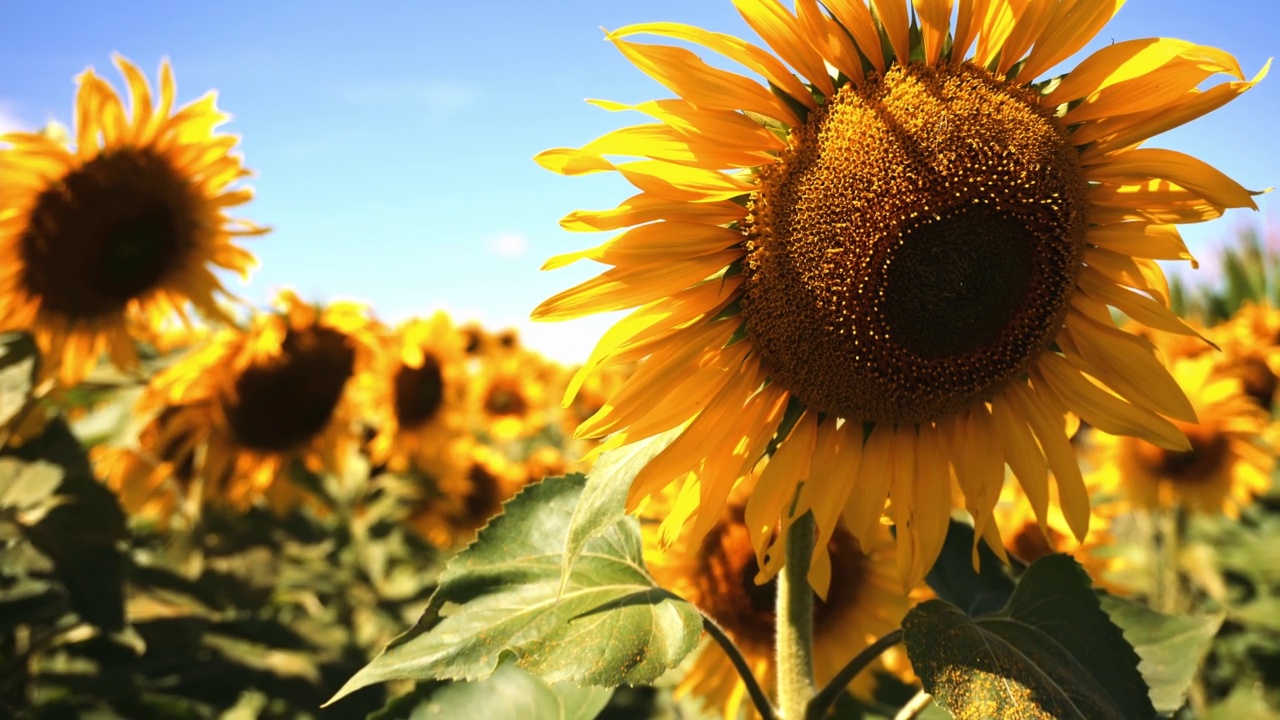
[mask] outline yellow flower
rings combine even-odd
[[[412,467],[433,476],[457,474],[463,470],[458,460],[464,456],[456,448],[465,436],[467,382],[463,341],[445,312],[438,312],[429,319],[415,319],[402,324],[389,339],[387,350],[382,356],[383,368],[368,377],[374,384],[368,393],[371,404],[370,413],[377,417],[378,432],[368,446],[374,464],[386,464],[393,472],[402,472]]]
[[[166,407],[140,430],[137,448],[95,446],[89,452],[97,473],[114,493],[129,516],[146,518],[161,527],[166,527],[177,513],[195,514],[203,498],[193,494],[191,490],[201,491],[195,475],[200,432],[196,424],[202,421],[198,413],[193,414],[181,407]]]
[[[776,583],[756,584],[761,575],[744,521],[745,488],[739,488],[699,547],[664,548],[658,523],[674,500],[674,493],[661,493],[644,510],[641,517],[645,563],[658,584],[686,599],[713,618],[738,647],[768,694],[776,693],[774,657]],[[871,545],[863,546],[841,527],[829,539],[832,563],[830,587],[825,598],[814,598],[814,673],[819,686],[827,684],[854,656],[878,638],[899,627],[912,602],[897,580],[893,541],[887,526],[877,525]],[[677,691],[696,695],[728,718],[736,718],[750,702],[744,685],[722,648],[705,639]],[[904,654],[899,647],[871,668],[889,669],[913,680]],[[858,675],[849,690],[866,699],[875,692],[871,669]]]
[[[228,328],[215,334],[206,345],[190,353],[154,378],[139,404],[143,412],[181,405],[191,430],[205,448],[198,469],[204,484],[202,496],[243,508],[264,495],[273,509],[286,510],[303,497],[289,478],[293,461],[300,460],[312,473],[340,472],[357,439],[352,425],[360,413],[352,379],[373,370],[378,364],[380,330],[363,306],[345,301],[320,308],[304,303],[288,290],[277,297],[278,313],[256,315],[248,332]]]
[[[1046,497],[1051,470],[1071,532],[1083,538],[1089,522],[1089,501],[1064,428],[1069,411],[1099,428],[1185,450],[1187,441],[1167,417],[1193,421],[1192,408],[1148,345],[1115,326],[1108,305],[1165,332],[1193,334],[1169,309],[1165,277],[1154,260],[1190,258],[1173,224],[1210,219],[1231,207],[1255,207],[1249,191],[1199,160],[1174,151],[1138,148],[1145,139],[1217,108],[1252,86],[1230,54],[1178,40],[1148,39],[1109,44],[1061,78],[1041,83],[1039,76],[1083,47],[1112,16],[1120,0],[960,0],[954,27],[950,0],[914,0],[915,23],[904,0],[798,2],[795,15],[774,0],[736,0],[735,5],[775,54],[735,37],[668,22],[630,26],[607,35],[628,59],[679,97],[636,105],[596,102],[608,110],[635,109],[657,120],[609,133],[579,149],[549,149],[537,161],[566,176],[614,170],[641,191],[612,210],[571,212],[560,224],[573,231],[629,230],[597,247],[550,259],[548,269],[586,258],[611,266],[603,274],[546,300],[533,317],[554,320],[639,306],[603,336],[567,394],[600,366],[639,360],[638,370],[577,433],[590,438],[618,432],[629,443],[681,426],[681,435],[633,480],[628,506],[693,473],[701,484],[664,521],[698,541],[710,531],[733,487],[775,439],[779,450],[745,509],[752,542],[767,573],[781,567],[789,508],[816,513],[823,553],[842,514],[854,536],[869,543],[887,503],[896,526],[901,575],[908,585],[918,584],[939,553],[950,511],[948,485],[954,472],[979,531],[985,533],[1008,463],[1030,497]],[[640,33],[694,43],[739,63],[768,84],[706,63],[684,47],[631,43]],[[1239,78],[1202,91],[1200,85],[1219,72]]]
[[[1116,437],[1103,433],[1093,433],[1101,483],[1122,489],[1134,506],[1145,509],[1180,506],[1199,512],[1214,514],[1223,512],[1235,518],[1241,505],[1270,488],[1276,450],[1267,440],[1270,417],[1246,391],[1239,377],[1214,370],[1219,359],[1208,353],[1171,361],[1171,368],[1181,385],[1188,389],[1199,423],[1177,422],[1190,441],[1189,449],[1175,450],[1159,447],[1133,437]]]
[[[492,357],[486,360],[474,378],[475,398],[479,428],[498,441],[506,441],[534,434],[547,423],[548,401],[546,397],[545,360],[529,352],[522,351],[505,356]]]
[[[1240,378],[1245,393],[1256,401],[1260,407],[1270,410],[1274,405],[1280,377],[1280,311],[1265,304],[1245,302],[1228,322],[1214,328],[1212,338],[1221,348],[1223,352],[1219,366],[1227,373]]]
[[[0,137],[10,147],[0,150],[0,264],[4,269],[0,292],[0,328],[27,329],[35,335],[47,362],[68,385],[84,377],[105,350],[116,365],[129,370],[138,364],[129,328],[158,326],[175,313],[185,316],[190,305],[208,317],[227,320],[214,295],[230,296],[213,272],[222,268],[246,275],[256,260],[231,239],[266,232],[252,224],[227,218],[226,209],[248,202],[252,191],[229,187],[248,173],[232,150],[238,138],[214,132],[226,117],[216,109],[213,92],[171,114],[176,89],[169,63],[161,64],[159,104],[153,107],[147,80],[133,64],[118,56],[114,58],[129,87],[131,114],[126,114],[119,94],[90,68],[79,77],[73,149],[55,133],[11,133]]]
[[[501,510],[502,503],[516,494],[527,479],[523,467],[511,462],[497,450],[477,444],[471,447],[469,467],[463,476],[436,478],[434,483],[421,488],[421,497],[410,509],[408,524],[423,537],[438,547],[447,549],[471,542],[477,531]]]

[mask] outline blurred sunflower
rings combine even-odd
[[[547,422],[548,401],[546,396],[545,361],[530,352],[520,352],[504,357],[490,357],[473,377],[475,403],[478,416],[477,425],[496,440],[505,441],[530,435],[541,429]]]
[[[1227,322],[1214,328],[1213,338],[1223,351],[1221,364],[1224,371],[1241,379],[1245,394],[1254,399],[1260,407],[1269,410],[1273,408],[1280,383],[1280,311],[1265,304],[1245,302]]]
[[[713,618],[736,644],[769,695],[776,693],[775,656],[775,589],[772,581],[758,585],[761,574],[744,520],[745,493],[740,489],[723,508],[720,518],[700,546],[665,550],[658,525],[675,496],[670,492],[659,494],[644,510],[641,516],[645,564],[658,584],[689,601]],[[850,533],[839,527],[829,540],[832,562],[830,586],[824,598],[814,598],[814,659],[817,684],[823,687],[855,655],[877,639],[898,627],[913,602],[903,591],[896,574],[893,540],[887,525],[878,525],[871,544],[864,549]],[[711,708],[722,709],[724,718],[736,718],[750,704],[743,682],[722,649],[707,640],[697,652],[677,691],[701,697]],[[900,648],[895,648],[871,668],[895,671],[911,682],[910,666]],[[849,689],[864,700],[874,693],[874,673],[865,671],[857,676]]]
[[[370,401],[369,413],[377,418],[377,434],[369,443],[370,457],[375,464],[383,464],[396,473],[412,467],[433,476],[457,474],[464,469],[459,460],[465,457],[456,447],[465,440],[467,382],[463,339],[444,312],[438,312],[429,319],[414,319],[403,324],[389,337],[380,370],[365,377],[373,384],[367,394]]]
[[[1172,361],[1170,367],[1181,385],[1188,389],[1199,423],[1177,422],[1190,441],[1190,449],[1170,450],[1130,437],[1119,437],[1094,432],[1099,484],[1122,489],[1135,507],[1147,508],[1182,506],[1201,513],[1237,515],[1239,507],[1270,487],[1276,451],[1267,441],[1270,416],[1247,394],[1240,377],[1215,371],[1216,358],[1208,353]]]
[[[420,535],[438,547],[447,549],[471,542],[477,531],[501,510],[502,503],[517,493],[527,479],[522,465],[514,464],[498,451],[484,445],[476,444],[471,446],[468,470],[463,475],[437,478],[434,483],[423,488],[420,498],[411,508],[407,522]]]
[[[114,58],[129,87],[131,114],[127,116],[118,92],[90,69],[79,75],[73,148],[56,133],[11,133],[0,137],[9,147],[0,150],[0,264],[5,268],[0,289],[0,327],[30,330],[36,337],[45,357],[64,383],[73,384],[87,373],[105,350],[116,365],[128,369],[138,363],[129,327],[154,327],[175,313],[185,316],[189,305],[208,317],[227,320],[214,295],[230,296],[213,272],[220,268],[246,275],[256,260],[232,241],[235,236],[263,234],[264,229],[226,217],[227,209],[248,202],[252,191],[229,187],[247,173],[234,153],[237,137],[214,132],[227,117],[216,109],[214,92],[172,113],[176,90],[169,62],[160,65],[159,104],[154,106],[147,80],[135,66],[118,55]]]
[[[140,411],[153,411],[181,405],[206,448],[198,470],[206,484],[203,495],[243,508],[262,495],[277,510],[287,509],[301,497],[295,485],[286,480],[293,461],[300,460],[310,472],[340,472],[356,438],[351,425],[360,414],[351,380],[378,367],[380,329],[363,306],[345,301],[320,308],[303,302],[287,290],[277,297],[278,312],[256,315],[248,332],[227,328],[154,378],[140,402]]]
[[[624,56],[679,97],[629,106],[597,101],[606,110],[638,110],[658,122],[615,130],[579,149],[549,149],[536,160],[566,176],[615,170],[641,191],[612,210],[573,212],[561,222],[567,230],[629,230],[598,247],[552,258],[546,269],[589,258],[612,268],[541,303],[534,318],[556,320],[640,306],[603,336],[576,381],[608,364],[640,360],[636,373],[577,434],[633,442],[682,425],[682,434],[632,481],[628,507],[692,472],[701,492],[686,495],[665,522],[687,528],[695,543],[709,532],[734,485],[777,437],[779,455],[746,505],[752,541],[769,573],[779,569],[790,509],[815,512],[823,554],[842,514],[853,535],[868,544],[889,501],[903,582],[918,584],[940,551],[949,514],[949,465],[953,467],[979,531],[985,533],[1008,463],[1030,497],[1046,497],[1051,470],[1073,535],[1084,537],[1091,513],[1080,472],[1063,427],[1068,411],[1097,427],[1185,450],[1188,442],[1164,416],[1193,421],[1192,407],[1148,346],[1115,326],[1108,305],[1162,331],[1193,334],[1169,308],[1164,275],[1153,259],[1190,259],[1173,223],[1203,221],[1234,207],[1256,207],[1248,190],[1197,159],[1173,151],[1137,148],[1145,139],[1220,107],[1253,85],[1228,53],[1173,39],[1118,42],[1099,50],[1063,77],[1040,83],[1037,77],[1081,49],[1112,17],[1121,0],[959,2],[954,28],[951,0],[828,0],[798,0],[795,15],[774,0],[735,0],[738,11],[776,54],[734,37],[674,23],[636,24],[608,34]],[[639,33],[694,43],[743,65],[767,83],[707,64],[687,48],[629,42]],[[1239,78],[1202,91],[1198,86],[1218,72]],[[613,155],[645,158],[615,164]]]

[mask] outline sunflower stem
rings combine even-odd
[[[704,629],[724,651],[740,676],[755,707],[763,720],[777,720],[777,715],[766,693],[753,673],[749,664],[736,645],[724,630],[710,616],[703,614],[703,625]]]
[[[813,657],[813,592],[807,579],[810,561],[815,544],[815,522],[812,514],[807,512],[792,523],[787,536],[785,565],[778,576],[776,616],[777,620],[776,655],[777,686],[780,717],[784,720],[801,720],[806,717],[806,708],[816,692]]]
[[[816,694],[809,706],[805,720],[821,720],[844,692],[853,679],[871,663],[888,649],[901,641],[903,636],[902,629],[895,629],[866,647],[844,666],[823,689]]]

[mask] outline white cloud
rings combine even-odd
[[[508,232],[493,237],[487,244],[488,251],[494,255],[505,258],[516,258],[525,255],[529,247],[528,239],[524,235],[513,232]]]

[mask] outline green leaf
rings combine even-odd
[[[587,476],[586,484],[570,520],[563,562],[561,592],[565,589],[575,563],[590,540],[615,524],[625,516],[626,498],[634,478],[650,461],[677,438],[681,429],[677,428],[602,454]]]
[[[998,611],[1007,603],[1014,589],[1014,583],[1005,570],[1004,564],[984,542],[977,544],[980,560],[979,571],[973,568],[974,529],[971,525],[952,519],[950,523],[941,553],[926,578],[926,583],[942,599],[959,607],[971,615],[982,615]]]
[[[39,358],[37,346],[29,334],[18,332],[0,333],[0,426],[10,423],[26,404],[35,381]]]
[[[570,682],[551,685],[511,663],[504,663],[487,679],[475,682],[428,683],[421,686],[415,692],[397,699],[382,710],[369,716],[369,720],[430,720],[473,717],[488,720],[592,720],[604,709],[613,693],[612,689],[576,686]]]
[[[15,449],[6,450],[2,456],[28,461],[46,460],[60,467],[63,477],[57,489],[60,502],[37,523],[25,529],[25,535],[39,551],[54,561],[58,578],[66,586],[72,607],[86,621],[106,630],[118,630],[124,627],[124,555],[118,543],[127,536],[126,518],[115,496],[95,478],[84,450],[63,420],[57,419],[49,424],[44,433]]]
[[[1200,663],[1209,650],[1225,616],[1221,614],[1197,616],[1170,616],[1115,596],[1103,593],[1100,598],[1102,608],[1120,629],[1142,659],[1139,668],[1148,686],[1151,700],[1157,712],[1171,714],[1181,708]]]
[[[368,685],[393,679],[478,680],[490,676],[505,657],[512,657],[520,667],[548,681],[604,686],[651,683],[695,649],[702,631],[701,616],[693,606],[657,586],[643,567],[641,538],[637,521],[627,516],[587,542],[561,594],[561,565],[570,519],[587,483],[582,475],[573,475],[530,485],[504,506],[504,511],[479,533],[476,541],[448,563],[420,621],[348,681],[330,702]]]
[[[0,510],[9,509],[25,514],[41,509],[46,509],[52,505],[55,491],[62,481],[63,473],[57,466],[46,462],[26,462],[0,457]]]
[[[1059,720],[1137,720],[1156,716],[1138,667],[1139,657],[1103,611],[1084,570],[1068,555],[1049,555],[1034,562],[1022,576],[1007,606],[998,614],[974,619],[942,600],[927,601],[913,609],[904,620],[904,639],[913,667],[937,703],[959,719],[984,720],[996,717],[1041,718]]]

